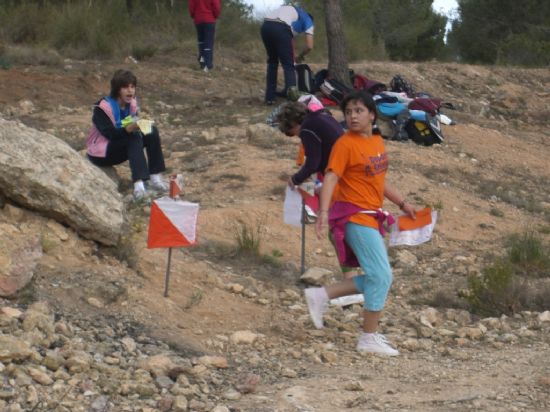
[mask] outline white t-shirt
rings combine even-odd
[[[312,18],[301,8],[292,6],[282,6],[266,14],[265,18],[272,20],[279,20],[290,26],[294,35],[301,33],[312,35],[314,34],[314,26]]]

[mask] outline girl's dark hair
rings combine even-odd
[[[279,124],[279,130],[285,134],[288,135],[290,131],[293,127],[297,125],[301,125],[306,115],[310,112],[304,104],[299,102],[290,102],[285,104],[281,107],[280,111],[277,116],[277,120]]]
[[[345,96],[340,105],[341,110],[345,113],[347,105],[351,102],[360,102],[370,111],[368,112],[374,113],[376,121],[376,105],[371,95],[363,91],[355,91]]]
[[[110,97],[117,98],[121,89],[130,85],[137,86],[137,79],[135,75],[131,72],[127,70],[120,69],[115,72],[111,80],[111,86]]]

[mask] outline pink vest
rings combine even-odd
[[[87,152],[90,155],[96,157],[106,157],[107,147],[109,141],[105,136],[104,137],[93,123],[86,140]],[[114,125],[116,124],[113,112],[111,106],[107,100],[103,99],[99,102],[99,106],[108,116]],[[134,116],[137,112],[137,103],[136,99],[132,99],[130,106],[130,114]]]

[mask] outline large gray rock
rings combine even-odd
[[[123,207],[122,198],[115,184],[104,173],[81,156],[68,145],[59,139],[47,133],[38,131],[16,122],[0,119],[0,192],[20,205],[37,211],[58,221],[69,225],[84,237],[112,246],[117,243],[123,225]]]

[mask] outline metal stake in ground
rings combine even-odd
[[[306,220],[306,205],[304,197],[302,196],[301,219],[302,230],[301,237],[301,274],[305,274],[305,252]]]
[[[172,247],[168,248],[168,256],[167,267],[165,276],[165,280],[164,297],[168,297],[169,282],[171,265]]]
[[[182,189],[177,185],[177,176],[178,175],[174,174],[170,176],[170,183],[169,196],[174,202]],[[168,297],[169,282],[171,265],[172,247],[168,248],[168,254],[167,267],[165,277],[165,282],[164,297]]]

